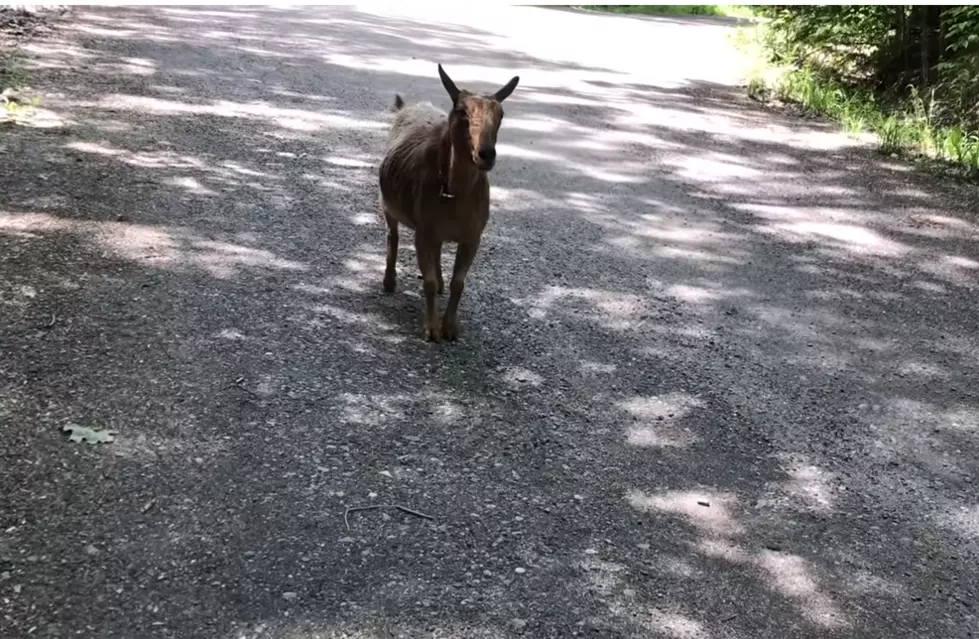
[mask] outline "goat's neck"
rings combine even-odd
[[[442,196],[449,197],[465,196],[472,192],[480,177],[480,172],[472,160],[467,145],[452,144],[450,137],[446,136],[443,145],[445,159],[441,168]]]

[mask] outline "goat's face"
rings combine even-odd
[[[497,136],[504,113],[501,103],[513,92],[519,81],[519,76],[515,76],[503,87],[492,94],[478,94],[458,89],[439,64],[439,71],[443,84],[453,101],[453,107],[449,115],[449,124],[454,146],[467,148],[474,164],[480,171],[491,171],[495,164]]]

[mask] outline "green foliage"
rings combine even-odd
[[[977,109],[979,105],[979,6],[958,6],[948,8],[943,17],[947,17],[945,39],[947,45],[942,60],[936,66],[944,84],[943,88],[952,109],[958,113],[967,114],[979,120]]]
[[[762,35],[764,47],[770,63],[812,68],[822,75],[849,85],[860,85],[904,99],[911,97],[908,87],[933,89],[944,109],[933,114],[949,126],[963,120],[975,129],[979,122],[979,7],[926,5],[904,6],[874,5],[768,5],[756,7],[758,14],[769,19]]]
[[[2,104],[2,112],[0,112],[0,123],[15,123],[33,114],[36,108],[40,104],[40,100],[36,95],[28,100],[11,89],[6,89],[0,95],[0,104]]]
[[[23,93],[27,82],[27,74],[25,70],[24,56],[19,49],[10,49],[0,52],[0,124],[12,124],[32,114],[40,102],[38,97],[27,98]]]
[[[761,66],[748,76],[747,93],[758,100],[773,97],[837,119],[848,133],[855,135],[868,131],[876,134],[880,150],[887,153],[910,153],[953,163],[979,173],[979,6],[794,5],[788,6],[767,5],[755,7],[758,14],[767,20],[750,35],[739,34],[741,48],[756,47]]]
[[[661,15],[696,15],[738,17],[746,18],[754,16],[753,7],[741,5],[574,5],[579,8],[600,11],[630,14]]]
[[[886,37],[886,28],[880,20],[889,7],[870,5],[818,5],[812,6],[798,5],[790,6],[764,5],[756,8],[758,14],[769,19],[765,42],[773,60],[777,62],[806,60],[828,66],[845,58],[849,72],[858,73],[865,67],[873,53],[873,43]]]

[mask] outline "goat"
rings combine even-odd
[[[452,110],[447,114],[430,103],[406,104],[400,95],[396,94],[393,107],[396,116],[389,132],[387,151],[379,169],[380,204],[387,226],[387,249],[383,288],[386,293],[394,293],[396,286],[396,265],[399,242],[399,224],[413,230],[418,267],[421,272],[424,297],[423,336],[427,341],[456,340],[459,336],[458,307],[468,273],[480,245],[482,234],[489,220],[490,190],[487,175],[495,165],[497,136],[504,113],[501,104],[515,89],[520,79],[517,75],[493,94],[481,94],[459,89],[439,63],[438,70],[441,81],[452,102]],[[448,302],[439,324],[435,295],[445,292],[441,264],[442,244],[456,242],[457,248]]]

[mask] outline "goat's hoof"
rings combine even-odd
[[[460,329],[458,319],[454,317],[450,319],[444,316],[443,318],[441,329],[442,337],[447,341],[453,341],[457,340],[460,334]]]
[[[396,289],[396,279],[393,275],[389,277],[385,276],[383,280],[383,288],[386,293],[394,293]]]
[[[437,324],[430,325],[426,325],[423,329],[423,336],[426,341],[435,342],[439,342],[441,337],[439,328]]]

